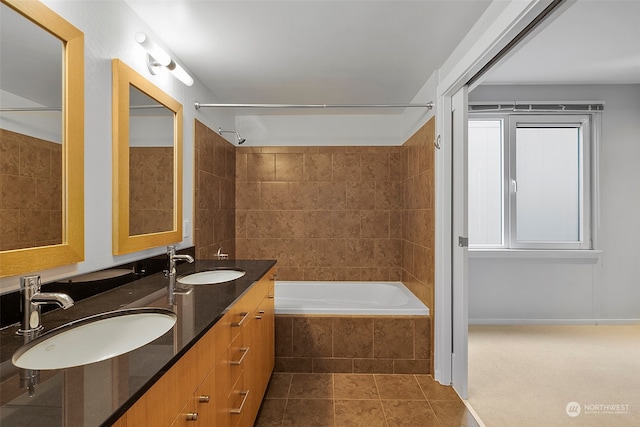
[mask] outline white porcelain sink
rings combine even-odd
[[[50,369],[62,369],[102,361],[126,353],[142,346],[162,336],[173,327],[176,321],[176,314],[167,309],[146,307],[117,310],[80,319],[61,326],[25,344],[16,351],[12,358],[13,364],[19,368],[43,370]]]
[[[215,269],[217,270],[204,271],[187,275],[177,279],[178,283],[189,285],[202,285],[222,283],[235,280],[245,275],[246,271],[235,269]]]

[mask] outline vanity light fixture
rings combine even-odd
[[[158,68],[162,66],[167,68],[175,77],[188,86],[192,86],[194,82],[193,78],[162,49],[156,44],[143,32],[138,32],[135,37],[136,41],[147,51],[147,65],[150,72],[154,75],[157,73]]]

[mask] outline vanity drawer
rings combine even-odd
[[[248,409],[248,404],[250,391],[246,387],[244,373],[242,373],[235,383],[230,392],[228,398],[228,405],[231,421],[230,425],[234,427],[239,426],[244,426],[243,420],[248,419],[246,412]]]
[[[228,355],[229,373],[230,383],[234,384],[240,376],[249,360],[250,352],[253,350],[250,348],[250,344],[246,330],[242,330],[238,336],[233,341],[229,347]]]

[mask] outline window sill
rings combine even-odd
[[[469,258],[485,258],[508,259],[512,259],[571,260],[594,263],[598,262],[602,254],[602,250],[538,250],[516,249],[469,249],[468,254]]]

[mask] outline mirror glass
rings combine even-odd
[[[62,41],[2,3],[0,10],[0,129],[1,144],[0,171],[2,186],[0,205],[3,225],[0,229],[0,250],[10,250],[62,243],[62,80],[64,47]]]
[[[165,93],[118,59],[112,61],[113,77],[113,180],[113,254],[122,254],[179,242],[182,235],[182,193],[181,189],[182,175],[182,105]]]
[[[174,112],[147,95],[134,86],[130,84],[129,157],[129,236],[169,231],[173,229],[174,171]]]
[[[83,259],[84,243],[83,201],[84,75],[84,36],[80,31],[38,1],[24,2],[13,0],[0,0],[0,276],[15,275],[78,262]]]

